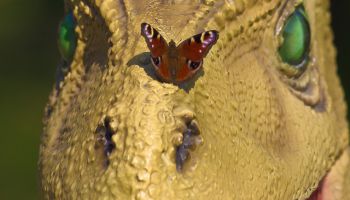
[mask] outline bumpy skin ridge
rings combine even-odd
[[[73,11],[77,24],[78,45],[68,73],[51,94],[46,110],[39,165],[40,169],[42,194],[45,199],[306,199],[319,187],[325,188],[322,193],[324,199],[350,199],[348,129],[345,115],[346,111],[342,90],[336,74],[335,51],[332,45],[332,34],[330,28],[329,2],[324,0],[304,0],[304,6],[308,15],[312,36],[310,56],[313,60],[300,78],[290,78],[284,72],[286,66],[278,56],[279,32],[285,20],[301,2],[296,0],[234,0],[143,0],[66,0],[66,9]],[[158,81],[150,63],[148,50],[139,30],[141,22],[146,22],[157,28],[167,41],[173,40],[177,43],[201,31],[213,29],[220,31],[220,37],[204,61],[203,71],[197,77],[180,87]],[[177,147],[182,144],[189,126],[197,127],[198,131],[182,171],[176,171]]]

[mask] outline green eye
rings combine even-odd
[[[77,42],[75,30],[75,26],[76,26],[73,14],[74,13],[70,12],[64,18],[60,25],[59,30],[58,46],[63,58],[67,61],[71,59],[72,59],[73,55],[74,54]]]
[[[296,68],[301,68],[308,56],[310,43],[310,29],[308,21],[306,17],[304,8],[300,5],[294,12],[287,20],[285,25],[282,30],[283,41],[279,49],[279,53],[282,60],[284,62],[294,66]]]

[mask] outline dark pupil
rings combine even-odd
[[[152,57],[153,63],[158,66],[160,63],[160,58],[158,57],[154,57],[156,58]]]
[[[190,61],[190,68],[193,70],[197,69],[199,67],[200,63],[201,62],[198,62]]]

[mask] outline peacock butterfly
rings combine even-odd
[[[151,61],[158,77],[165,82],[177,84],[181,84],[195,75],[201,68],[203,64],[203,59],[208,53],[211,48],[216,42],[219,36],[218,31],[214,30],[206,31],[186,39],[177,46],[172,39],[168,44],[165,40],[159,33],[159,32],[150,25],[146,23],[141,23],[141,34],[145,39],[148,47],[151,53]]]

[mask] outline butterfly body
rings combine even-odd
[[[158,31],[146,23],[141,23],[141,34],[145,38],[147,45],[151,52],[151,60],[157,75],[162,81],[176,84],[180,84],[188,80],[196,74],[202,67],[203,63],[203,59],[207,54],[211,48],[216,42],[218,38],[218,32],[214,30],[201,33],[181,42],[177,47],[172,39],[168,44],[164,38],[160,35]]]

